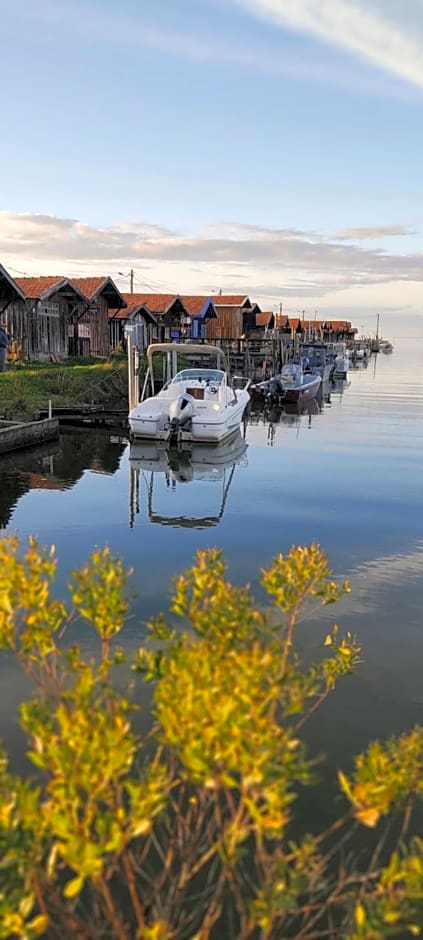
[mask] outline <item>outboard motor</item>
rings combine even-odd
[[[191,420],[194,412],[194,400],[192,396],[187,393],[184,393],[170,403],[168,414],[170,425],[170,435],[171,439],[177,436],[179,431],[183,429]]]
[[[282,386],[280,380],[276,378],[272,378],[268,383],[267,388],[267,397],[272,400],[279,398],[283,393]]]

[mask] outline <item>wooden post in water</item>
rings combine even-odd
[[[138,404],[140,397],[139,374],[139,349],[137,345],[134,349],[134,376],[133,389],[134,405]]]
[[[132,341],[132,335],[128,330],[127,337],[127,345],[128,367],[128,403],[129,411],[131,411],[134,406],[134,359]]]

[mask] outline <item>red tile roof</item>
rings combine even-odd
[[[108,279],[107,277],[103,276],[97,277],[72,278],[71,281],[85,296],[91,300],[97,292]]]
[[[143,305],[153,314],[164,314],[168,309],[178,298],[177,294],[136,293],[130,294],[124,293],[123,296],[125,300],[128,304],[136,303],[139,305]]]
[[[127,305],[125,308],[109,309],[108,313],[109,319],[127,319],[139,310],[144,309],[151,319],[154,321],[154,316],[145,304],[137,301],[127,300]],[[127,298],[132,298],[137,295],[122,295]]]
[[[180,298],[189,316],[194,317],[199,316],[207,302],[211,300],[214,306],[214,297],[210,297],[210,295],[184,295]]]
[[[48,291],[57,284],[59,286],[66,281],[65,276],[57,276],[34,277],[23,277],[14,279],[28,299],[39,299],[47,291]]]
[[[288,316],[288,317],[283,316],[279,321],[280,325],[283,327],[288,319],[291,329],[297,329],[299,323],[305,329],[311,329],[322,330],[324,326],[334,331],[344,331],[353,332],[350,321],[344,320],[322,320],[306,319]]]
[[[103,294],[108,302],[113,303],[111,296],[113,293],[117,299],[117,305],[115,301],[115,307],[120,304],[123,296],[112,279],[108,276],[97,276],[99,277],[76,278],[72,278],[72,284],[86,296],[91,302],[99,294]]]
[[[215,306],[243,306],[246,301],[250,302],[248,295],[231,295],[219,294],[215,295],[213,294],[211,299],[212,299]]]
[[[274,316],[274,314],[271,310],[266,312],[261,312],[256,314],[256,326],[262,326],[266,327]]]

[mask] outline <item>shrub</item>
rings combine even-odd
[[[127,615],[127,571],[108,549],[96,551],[82,570],[72,575],[69,607],[51,595],[57,566],[53,550],[42,550],[33,539],[23,551],[15,538],[0,541],[0,646],[14,654],[34,685],[34,697],[21,706],[20,722],[28,738],[35,779],[24,780],[9,771],[5,754],[0,765],[0,938],[60,937],[171,940],[318,938],[380,938],[419,934],[423,911],[423,839],[406,840],[414,801],[423,793],[423,733],[419,728],[385,744],[374,743],[358,758],[352,774],[338,774],[345,809],[327,830],[296,838],[295,802],[301,788],[313,786],[316,771],[301,736],[306,721],[360,661],[358,640],[335,627],[322,639],[322,657],[310,667],[303,667],[295,641],[298,624],[311,608],[335,603],[350,586],[334,582],[325,556],[315,544],[278,556],[261,577],[271,605],[258,609],[249,588],[229,584],[219,551],[199,552],[193,567],[177,579],[171,606],[173,626],[162,615],[149,625],[149,641],[130,659],[117,644]],[[132,694],[118,691],[129,665],[136,683],[151,687],[151,732],[141,736]],[[67,639],[77,616],[99,635],[98,657],[88,657]],[[360,825],[370,830],[372,845],[365,863],[359,866],[341,850]],[[398,826],[395,851],[385,849],[384,822]]]

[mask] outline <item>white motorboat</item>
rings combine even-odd
[[[250,400],[248,379],[241,379],[242,387],[236,387],[230,383],[224,353],[217,347],[206,345],[163,343],[151,345],[147,351],[148,370],[153,394],[133,407],[129,415],[129,424],[132,437],[162,440],[172,443],[205,443],[220,444],[238,431],[241,425]],[[186,361],[198,360],[205,355],[217,357],[219,368],[214,369],[192,366],[177,371],[158,393],[154,394],[153,356],[156,352],[167,357],[167,362],[176,362],[178,356]]]

